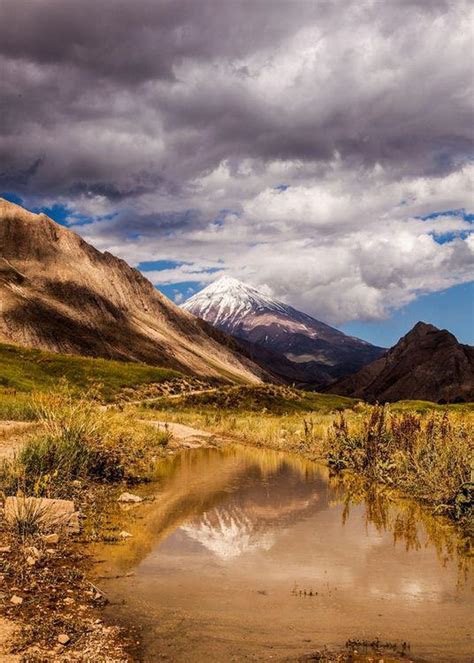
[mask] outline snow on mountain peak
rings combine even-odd
[[[212,324],[218,324],[224,320],[229,324],[240,320],[249,313],[269,309],[275,311],[286,312],[286,306],[266,295],[252,286],[244,283],[233,277],[226,275],[221,277],[193,296],[184,303],[181,307],[207,320],[212,320]]]
[[[183,303],[183,308],[221,330],[251,344],[253,354],[261,350],[272,355],[263,354],[261,360],[275,374],[284,376],[287,380],[313,384],[327,384],[336,377],[346,374],[379,357],[383,350],[358,339],[346,335],[342,332],[300,311],[273,298],[256,288],[230,276],[223,276]]]

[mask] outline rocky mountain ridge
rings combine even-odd
[[[259,382],[264,375],[263,371],[240,353],[233,341],[178,307],[155,289],[141,273],[110,253],[101,253],[68,228],[61,226],[43,214],[36,214],[0,198],[0,341],[61,352],[143,362],[171,367],[184,372],[209,377],[218,377],[239,382]]]
[[[356,373],[340,380],[328,388],[329,392],[370,401],[389,402],[406,399],[431,401],[440,403],[465,402],[474,401],[474,347],[460,344],[454,335],[446,330],[441,330],[430,324],[419,322],[382,357],[366,366]]]

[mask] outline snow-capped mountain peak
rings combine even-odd
[[[269,370],[289,381],[322,385],[341,375],[357,370],[362,366],[380,356],[382,349],[350,336],[296,309],[273,298],[256,288],[230,276],[224,276],[212,283],[185,302],[182,307],[221,330],[251,344],[251,351],[255,361],[262,349],[271,353],[271,357],[261,355],[259,361]]]
[[[251,313],[256,313],[265,310],[277,311],[283,313],[287,313],[285,305],[249,285],[244,283],[233,277],[225,275],[219,278],[185,302],[181,307],[206,320],[217,326],[224,324],[229,330],[240,323],[244,317]]]

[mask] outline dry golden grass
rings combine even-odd
[[[119,413],[103,409],[93,397],[92,393],[79,397],[63,384],[57,392],[39,395],[34,399],[35,417],[38,422],[38,432],[29,438],[19,450],[14,459],[4,461],[0,474],[0,487],[8,492],[20,490],[26,494],[57,496],[67,494],[72,481],[77,479],[101,482],[111,482],[124,479],[137,480],[144,478],[150,473],[150,457],[159,454],[170,438],[167,433]]]
[[[175,404],[172,411],[164,409],[152,414],[146,409],[141,416],[156,417],[197,427],[247,444],[300,454],[310,459],[327,463],[335,473],[353,472],[362,478],[366,485],[383,484],[430,506],[462,524],[466,531],[471,531],[472,526],[474,486],[471,482],[474,433],[474,415],[470,410],[442,409],[428,410],[421,414],[392,406],[383,407],[360,404],[340,413],[325,413],[311,412],[282,415],[267,413],[221,411],[188,408],[179,410]]]
[[[324,455],[329,465],[336,471],[351,470],[363,476],[368,480],[395,487],[404,493],[433,506],[455,519],[465,521],[468,525],[473,515],[474,486],[471,481],[474,446],[474,431],[472,414],[446,411],[422,415],[407,411],[393,413],[388,406],[369,407],[362,417],[341,414],[329,428],[325,440]]]

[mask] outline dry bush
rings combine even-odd
[[[97,481],[110,482],[126,479],[138,479],[149,469],[150,457],[168,443],[169,434],[119,413],[104,409],[96,402],[93,391],[80,398],[63,383],[55,393],[39,395],[33,402],[41,431],[25,443],[14,460],[4,464],[0,477],[0,482],[7,491],[22,489],[25,494],[48,495],[60,495],[65,493],[69,484],[76,479],[88,479]]]
[[[350,421],[342,413],[329,430],[325,452],[327,462],[336,471],[349,469],[362,474],[372,481],[376,481],[396,487],[417,498],[440,507],[457,519],[468,518],[472,513],[472,485],[470,479],[473,448],[473,428],[468,418],[458,413],[434,412],[424,416],[409,412],[396,413],[377,405]]]

